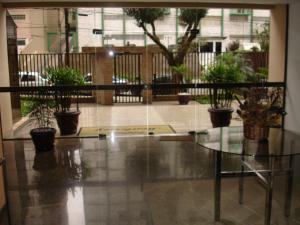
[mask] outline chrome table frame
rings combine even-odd
[[[276,171],[274,167],[274,161],[279,157],[269,156],[269,165],[267,170],[257,170],[245,161],[245,155],[241,155],[241,172],[226,172],[221,170],[222,164],[222,151],[215,151],[215,172],[214,187],[215,191],[214,196],[214,213],[215,221],[220,221],[221,213],[221,177],[234,177],[239,176],[239,203],[243,204],[244,183],[244,179],[245,175],[255,175],[258,179],[266,191],[265,210],[265,220],[264,225],[270,225],[271,217],[272,204],[273,192],[274,176],[278,174],[287,174],[288,176],[286,187],[285,208],[285,216],[288,217],[290,216],[291,207],[293,178],[294,155],[287,156],[289,157],[289,166],[288,170],[284,170]],[[249,172],[244,170],[247,168],[251,171]],[[287,157],[286,155],[282,157]]]

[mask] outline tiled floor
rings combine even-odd
[[[116,137],[105,140],[90,139],[60,139],[56,141],[55,151],[36,154],[30,141],[7,141],[3,144],[8,162],[7,164],[10,206],[13,224],[22,225],[156,225],[210,225],[214,224],[233,225],[262,225],[264,221],[264,208],[265,192],[253,177],[246,178],[245,201],[243,205],[238,205],[238,178],[227,178],[222,180],[222,195],[221,222],[215,223],[213,219],[213,184],[214,162],[213,153],[204,149],[192,142],[160,141],[159,137]],[[300,180],[296,172],[293,195],[292,214],[290,218],[285,218],[283,212],[285,189],[285,176],[276,177],[272,219],[272,225],[285,225],[300,224]],[[239,157],[224,155],[224,170],[234,170],[239,168]],[[262,160],[254,162],[259,166],[263,166],[266,162]],[[252,163],[255,159],[249,158]]]
[[[165,102],[154,102],[150,105],[144,105],[140,103],[134,104],[116,104],[112,106],[104,106],[97,104],[81,104],[80,107],[81,113],[79,121],[79,127],[115,126],[142,125],[170,125],[177,132],[185,132],[193,130],[199,130],[211,127],[211,124],[208,111],[209,105],[200,104],[194,101],[190,101],[189,105],[179,105],[177,101],[169,101]],[[14,132],[14,137],[20,138],[21,137],[29,137],[29,131],[31,127],[30,124]],[[237,114],[234,112],[231,125],[236,126],[241,124],[241,120],[239,120]]]

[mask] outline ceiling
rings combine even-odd
[[[173,7],[229,7],[237,7],[262,8],[270,8],[271,5],[280,4],[286,4],[299,0],[86,0],[88,1],[80,0],[39,0],[0,0],[0,3],[5,7],[69,7],[119,7],[123,7],[127,6],[136,7],[160,7],[164,6]]]

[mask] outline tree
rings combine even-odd
[[[270,24],[269,22],[265,22],[265,23],[261,25],[262,30],[256,30],[256,34],[261,47],[261,50],[267,52],[269,51],[270,32]]]
[[[199,31],[198,28],[200,22],[202,18],[206,16],[207,10],[205,9],[180,9],[179,20],[180,18],[182,24],[186,27],[185,31],[179,42],[175,51],[174,52],[162,43],[159,37],[156,32],[155,21],[159,19],[163,19],[167,12],[167,8],[126,8],[124,10],[127,15],[134,18],[137,22],[137,26],[142,28],[145,34],[157,44],[166,58],[170,67],[176,67],[182,65],[185,57],[193,40],[196,38]],[[176,83],[182,82],[182,78],[172,77]]]

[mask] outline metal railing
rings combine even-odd
[[[201,75],[207,72],[209,66],[215,63],[217,56],[222,54],[226,54],[226,52],[221,53],[199,52],[191,52],[186,55],[184,60],[184,64],[189,69],[184,76],[183,82],[193,84],[200,83],[204,83],[201,80]],[[162,53],[153,53],[152,57],[153,59],[152,64],[153,84],[158,84],[171,83],[173,74],[168,62],[165,57]],[[250,62],[252,66],[254,71],[258,71],[258,69],[264,67],[268,67],[268,52],[243,52],[242,55]],[[153,91],[154,97],[165,95],[173,95],[177,93],[170,89],[158,90],[158,89]],[[205,95],[209,94],[207,89],[187,89],[185,90],[194,96]]]
[[[114,74],[112,80],[114,85],[130,84],[135,85],[139,85],[143,84],[141,76],[141,69],[142,53],[130,53],[124,52],[126,53],[116,53],[114,57]],[[115,90],[114,95],[114,103],[125,103],[138,102],[142,102],[142,96],[141,92],[143,90],[140,88],[134,88],[130,89],[125,89]]]

